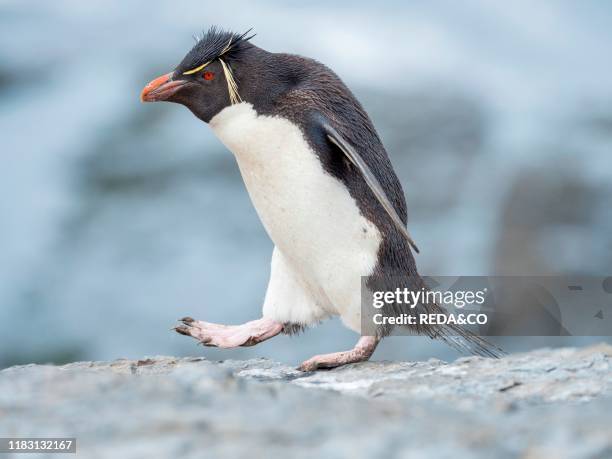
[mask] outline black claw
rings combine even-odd
[[[211,343],[211,338],[209,337],[205,337],[201,339],[199,339],[197,344],[200,345],[207,347],[217,347],[217,346],[213,344],[209,344]]]
[[[173,329],[178,333],[187,336],[191,336],[188,328],[184,326],[178,326]]]

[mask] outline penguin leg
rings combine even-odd
[[[239,325],[224,325],[211,323],[195,320],[188,317],[179,320],[184,324],[173,328],[177,333],[194,338],[206,346],[225,348],[232,348],[242,346],[252,346],[278,335],[283,329],[283,324],[268,318],[262,318]]]
[[[366,361],[371,357],[381,339],[373,336],[362,336],[352,350],[321,355],[317,355],[303,362],[298,368],[298,370],[305,371],[312,371],[323,368],[333,368],[351,363]]]

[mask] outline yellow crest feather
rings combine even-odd
[[[210,64],[210,61],[209,61],[193,69],[183,72],[183,75],[190,75],[198,72],[205,68],[206,66]]]
[[[231,69],[225,62],[223,59],[219,59],[220,64],[221,63],[226,79],[228,87],[229,95],[231,104],[236,104],[242,102],[242,100],[238,92],[238,88]]]
[[[221,65],[227,82],[229,95],[231,104],[236,104],[242,102],[242,100],[238,92],[238,88],[231,69],[225,61],[219,57],[218,59]],[[208,65],[213,61],[209,61],[193,69],[183,72],[182,75],[191,75],[196,73],[204,69]],[[219,56],[223,55],[231,49],[232,39],[230,40],[221,52]]]

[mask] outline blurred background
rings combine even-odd
[[[0,123],[2,146],[0,190],[0,365],[159,355],[204,355],[218,359],[264,356],[294,364],[314,354],[351,348],[357,337],[334,320],[294,338],[279,337],[257,347],[224,351],[197,347],[193,341],[168,330],[185,314],[213,322],[238,323],[259,317],[269,273],[271,245],[251,205],[232,156],[208,129],[182,106],[139,103],[140,90],[152,78],[172,70],[194,43],[192,36],[214,24],[240,32],[252,27],[257,34],[254,43],[268,50],[303,54],[327,64],[343,78],[371,114],[403,184],[409,207],[409,227],[422,252],[416,259],[421,273],[434,275],[543,274],[608,275],[612,273],[612,5],[606,1],[490,2],[486,0],[365,2],[207,2],[33,1],[18,0],[0,2]],[[398,337],[385,340],[375,355],[375,359],[454,359],[456,352],[421,337]],[[505,338],[499,342],[510,352],[545,345],[580,345],[609,338],[520,338]]]

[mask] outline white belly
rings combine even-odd
[[[248,192],[267,233],[297,273],[302,276],[314,299],[319,303],[315,308],[326,309],[329,314],[340,314],[347,325],[354,329],[359,329],[360,291],[360,277],[371,274],[375,266],[381,237],[377,228],[361,215],[355,201],[341,181],[326,173],[298,127],[286,119],[278,117],[258,116],[250,104],[242,103],[226,108],[213,118],[210,124],[217,136],[235,155]]]

